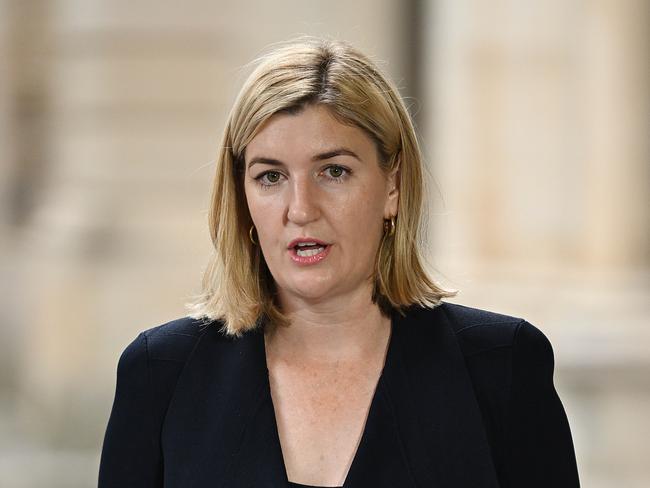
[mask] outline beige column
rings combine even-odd
[[[425,84],[434,87],[426,101],[426,136],[433,172],[441,189],[430,225],[434,240],[432,260],[449,285],[462,289],[457,302],[522,316],[539,326],[550,338],[556,354],[556,381],[572,425],[584,486],[609,486],[623,480],[626,486],[642,487],[650,483],[649,465],[640,457],[650,431],[650,423],[639,417],[650,401],[650,330],[648,326],[650,286],[650,137],[650,71],[647,40],[650,28],[650,4],[642,0],[620,0],[521,2],[437,1],[428,14],[432,22],[427,41],[428,70]]]

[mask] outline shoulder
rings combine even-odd
[[[194,318],[186,316],[174,319],[159,325],[144,329],[136,337],[123,351],[119,362],[125,362],[130,358],[137,358],[145,355],[148,361],[156,360],[184,363],[196,345],[205,334],[211,333],[219,336],[220,322]]]
[[[528,349],[532,348],[542,353],[551,347],[549,341],[542,331],[523,318],[487,310],[445,302],[438,307],[447,319],[457,339],[462,352],[465,357],[470,357],[502,349],[510,349],[514,347]]]
[[[139,401],[149,409],[155,420],[155,425],[160,425],[182,370],[200,341],[207,335],[225,338],[220,331],[221,322],[217,321],[208,321],[186,317],[181,317],[153,327],[142,330],[123,351],[118,361],[117,370],[116,401],[131,403]]]
[[[508,393],[513,389],[513,384],[523,385],[527,388],[538,388],[552,383],[554,364],[554,355],[552,345],[544,333],[524,318],[457,304],[444,302],[433,308],[421,308],[412,312],[412,317],[421,317],[413,321],[421,324],[419,336],[429,335],[425,331],[434,329],[438,326],[443,327],[455,337],[459,352],[463,357],[469,374],[481,402],[489,400],[495,409],[501,410],[508,401]]]
[[[510,486],[524,486],[532,479],[540,481],[534,486],[579,486],[575,457],[568,420],[554,386],[554,352],[550,341],[542,331],[523,318],[446,302],[426,312],[433,320],[427,321],[429,326],[442,326],[456,337],[475,395],[499,479]]]
[[[161,324],[142,330],[123,351],[119,358],[117,366],[117,388],[130,384],[157,392],[153,397],[160,401],[160,407],[164,407],[170,398],[181,373],[193,352],[206,335],[214,336],[221,340],[226,337],[220,332],[221,322],[184,317],[180,317]]]
[[[141,332],[141,336],[147,345],[147,352],[150,359],[162,360],[180,362],[185,362],[191,351],[208,329],[214,325],[207,322],[189,317],[181,317],[159,325],[146,329]]]
[[[445,303],[435,308],[444,318],[438,316],[438,320],[447,321],[455,336],[477,396],[479,405],[485,416],[495,425],[501,424],[512,398],[525,392],[549,392],[553,387],[554,353],[550,341],[542,331],[523,318],[450,303]]]
[[[515,316],[453,303],[444,302],[434,307],[411,306],[406,313],[406,320],[410,325],[409,343],[413,348],[417,344],[424,347],[431,341],[439,341],[443,336],[456,338],[446,345],[456,351],[464,358],[465,364],[477,390],[507,391],[514,376],[519,375],[548,381],[552,376],[554,364],[553,349],[549,340],[542,331],[523,318]]]

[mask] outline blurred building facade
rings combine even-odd
[[[202,0],[181,3],[62,0],[47,2],[13,0],[0,3],[0,233],[3,313],[0,332],[0,486],[92,486],[96,479],[99,451],[111,404],[118,354],[140,331],[184,314],[183,303],[197,290],[210,250],[206,216],[213,165],[225,117],[252,60],[270,44],[304,33],[348,39],[378,60],[400,87],[418,124],[431,175],[430,258],[435,273],[447,285],[461,290],[456,302],[525,317],[548,334],[556,353],[556,383],[571,422],[583,485],[599,488],[619,484],[637,488],[650,483],[650,468],[642,457],[644,440],[650,435],[650,330],[648,326],[650,278],[649,58],[647,44],[650,6],[643,0],[481,2],[477,0],[322,2],[210,2]]]

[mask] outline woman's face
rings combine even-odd
[[[278,113],[268,120],[247,147],[245,153],[245,193],[250,213],[257,232],[257,239],[282,299],[291,297],[315,302],[346,294],[368,285],[373,273],[375,256],[383,233],[383,220],[397,214],[398,193],[395,172],[387,176],[379,167],[375,143],[361,129],[339,123],[323,105],[308,105],[296,115]],[[302,250],[295,245],[301,240],[305,245]]]

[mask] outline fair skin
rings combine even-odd
[[[340,123],[322,105],[309,105],[297,114],[276,114],[267,121],[246,148],[244,186],[248,206],[263,255],[276,284],[279,305],[290,321],[289,327],[270,327],[265,333],[265,349],[276,418],[288,479],[299,483],[326,486],[342,486],[356,452],[376,385],[384,363],[391,327],[390,321],[371,300],[374,260],[383,232],[383,220],[398,214],[397,172],[385,174],[379,166],[375,144],[362,129]],[[302,237],[311,237],[327,244],[327,257],[313,264],[298,264],[288,248],[289,242]]]

